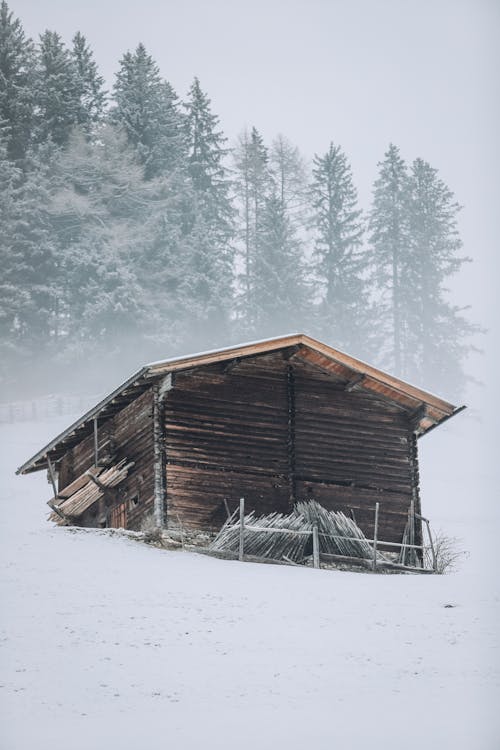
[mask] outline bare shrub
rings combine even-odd
[[[439,530],[438,532],[433,535],[433,539],[436,562],[436,572],[442,574],[456,570],[462,561],[469,557],[468,551],[464,550],[462,544],[462,540],[456,537],[452,537]],[[428,558],[429,567],[432,567],[432,559]],[[427,553],[430,557],[430,551],[428,548]]]

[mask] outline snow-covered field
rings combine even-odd
[[[461,537],[470,554],[458,572],[443,576],[383,575],[325,571],[221,561],[193,554],[161,551],[124,538],[52,527],[45,519],[50,489],[43,474],[15,478],[14,469],[70,421],[0,426],[2,493],[0,542],[2,546],[0,662],[1,750],[49,750],[168,748],[187,750],[194,748],[288,748],[441,748],[489,750],[500,748],[499,633],[500,594],[494,550],[500,525],[481,458],[479,425],[460,417],[421,440],[423,509],[436,526]]]

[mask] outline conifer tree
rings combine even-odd
[[[46,143],[49,139],[58,146],[64,146],[67,142],[72,128],[77,124],[80,112],[80,106],[81,84],[76,64],[69,50],[66,49],[59,35],[52,31],[46,31],[40,38],[40,42],[37,52],[36,91],[36,124],[35,135],[37,143]]]
[[[6,343],[14,359],[34,360],[41,351],[50,352],[55,331],[55,319],[57,308],[58,269],[48,210],[50,195],[50,182],[45,160],[38,162],[30,159],[24,175],[6,158],[7,146],[3,142],[0,146],[1,197],[2,209],[2,240],[0,244],[0,259],[2,270],[2,283],[1,324]]]
[[[262,137],[255,127],[252,127],[250,134],[246,131],[240,136],[233,155],[235,176],[234,182],[239,211],[240,223],[239,238],[243,246],[243,271],[240,277],[240,293],[239,297],[240,317],[240,327],[244,333],[250,333],[254,324],[252,294],[254,265],[263,208],[267,199],[272,192],[273,182],[269,166],[269,154]]]
[[[264,336],[288,332],[295,329],[299,323],[303,325],[307,308],[308,292],[302,245],[292,225],[279,192],[276,188],[265,201],[259,223],[259,230],[252,279],[251,311],[255,335]]]
[[[14,17],[7,4],[4,0],[0,3],[0,129],[5,133],[8,158],[15,161],[23,159],[30,143],[33,114],[33,100],[34,92],[33,71],[34,49],[31,40],[26,38],[20,20]]]
[[[406,376],[428,387],[458,397],[463,390],[467,378],[463,370],[463,359],[471,348],[470,338],[478,329],[463,316],[461,309],[451,304],[447,295],[447,287],[450,279],[468,259],[459,255],[462,246],[457,227],[457,217],[460,207],[451,191],[439,177],[437,170],[419,157],[413,162],[408,186],[409,240],[407,266],[405,270],[407,280],[408,351],[406,355]]]
[[[271,147],[269,157],[270,171],[282,202],[292,222],[297,226],[304,223],[306,213],[307,175],[305,162],[298,149],[284,136],[280,134],[274,140]]]
[[[186,106],[186,124],[188,155],[188,170],[193,190],[192,214],[185,216],[191,228],[191,241],[192,263],[188,264],[191,270],[191,278],[187,280],[190,289],[200,296],[192,301],[196,308],[198,303],[205,307],[207,330],[211,330],[215,326],[222,331],[228,326],[233,293],[233,264],[234,252],[232,244],[234,233],[234,213],[230,198],[230,183],[224,161],[227,151],[224,144],[226,140],[219,128],[219,118],[212,113],[210,100],[200,87],[199,81],[196,77],[190,89]]]
[[[154,203],[150,185],[143,180],[143,170],[134,152],[127,143],[125,135],[110,124],[100,128],[95,139],[89,140],[83,128],[74,130],[64,151],[58,157],[53,182],[55,186],[50,204],[50,214],[52,233],[57,246],[59,273],[63,295],[60,305],[60,322],[66,359],[81,356],[90,350],[112,353],[123,343],[124,335],[136,334],[137,338],[146,326],[148,290],[140,288],[139,271],[147,264],[143,255],[148,219]]]
[[[334,345],[352,352],[367,351],[369,340],[369,319],[368,302],[363,275],[365,262],[361,251],[363,230],[361,212],[357,206],[357,193],[353,183],[351,169],[341,148],[332,144],[324,155],[314,157],[313,178],[311,189],[312,218],[311,223],[314,239],[313,268],[319,300],[316,325],[321,335]]]
[[[112,112],[112,120],[123,128],[129,141],[136,148],[148,179],[161,174],[169,174],[175,169],[182,168],[185,160],[184,121],[179,108],[178,98],[172,86],[161,78],[158,67],[143,45],[139,44],[134,53],[127,52],[122,58],[114,87],[114,94],[116,105]]]
[[[77,32],[73,39],[72,55],[79,81],[79,105],[76,120],[77,124],[81,126],[88,132],[96,125],[102,121],[106,99],[106,94],[104,90],[104,79],[100,76],[90,48],[85,38],[81,33]]]
[[[406,271],[409,251],[409,231],[408,180],[407,168],[396,145],[390,144],[383,161],[379,163],[379,175],[374,185],[373,202],[368,225],[370,236],[372,279],[376,295],[377,322],[380,329],[380,349],[383,363],[397,374],[403,376],[406,370],[405,360],[409,347],[407,340],[408,330],[407,304],[412,291]]]

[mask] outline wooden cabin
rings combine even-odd
[[[379,540],[401,542],[411,500],[420,515],[417,439],[456,413],[458,407],[303,334],[295,334],[146,365],[19,468],[20,475],[47,468],[54,487],[53,520],[89,527],[120,527],[138,530],[145,516],[152,515],[159,527],[217,531],[243,496],[246,509],[263,515],[272,511],[289,512],[297,500],[314,499],[329,509],[342,510],[353,517],[368,537],[372,534],[375,502],[380,502]]]

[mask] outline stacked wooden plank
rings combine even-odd
[[[299,563],[312,551],[312,531],[314,526],[318,527],[319,552],[356,558],[373,559],[373,549],[355,522],[342,513],[327,510],[315,502],[298,502],[291,514],[273,513],[258,517],[252,512],[244,517],[243,536],[244,550],[246,555],[277,560],[285,559]],[[237,553],[239,549],[241,525],[234,513],[210,545],[211,550]]]
[[[304,558],[306,549],[309,542],[312,529],[302,515],[295,513],[287,515],[279,513],[272,513],[268,515],[258,517],[252,512],[244,518],[244,549],[246,555],[276,560],[288,559],[294,562],[299,562]],[[240,525],[227,523],[221,530],[210,546],[211,551],[224,551],[237,553],[239,548],[240,530]]]
[[[313,501],[296,503],[296,512],[306,520],[310,527],[317,526],[319,537],[319,551],[323,553],[370,559],[373,557],[373,549],[356,523],[340,511],[330,511]]]
[[[64,490],[65,497],[59,496],[48,502],[49,506],[59,510],[60,516],[55,509],[50,518],[60,524],[64,523],[64,519],[78,518],[92,505],[104,496],[107,490],[115,487],[126,478],[130,469],[134,464],[124,459],[117,464],[106,469],[97,470],[93,468],[89,470],[76,479],[71,485]]]

